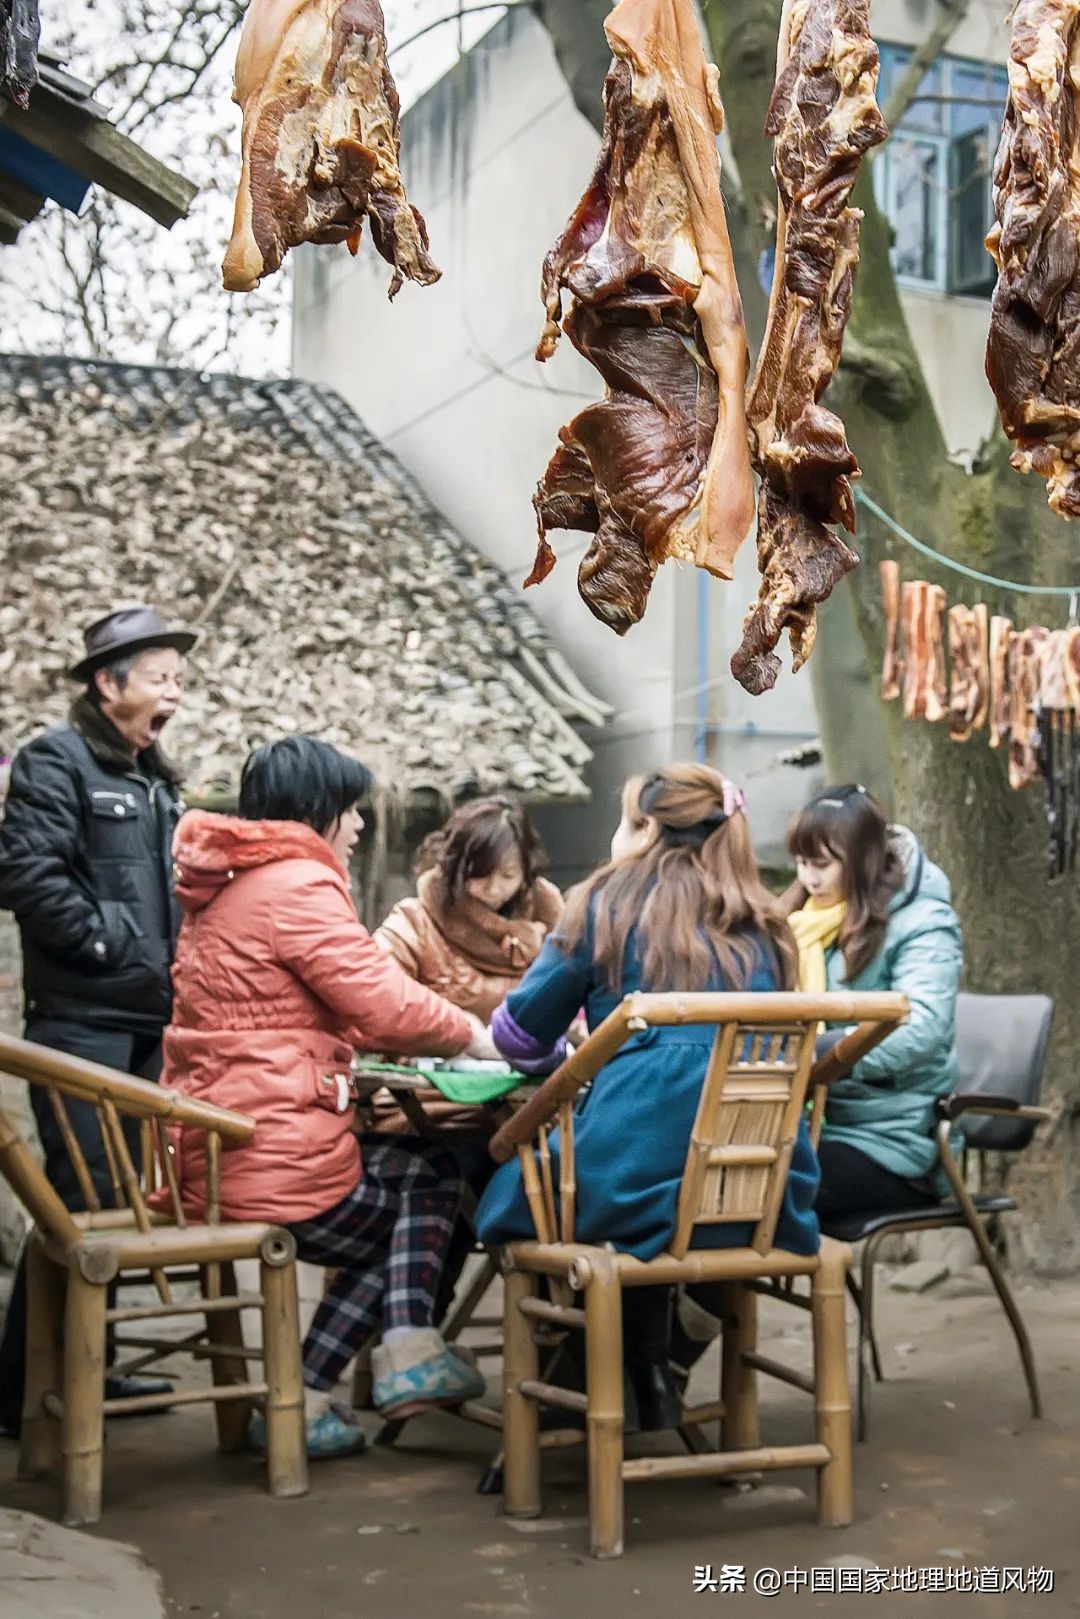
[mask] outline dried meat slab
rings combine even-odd
[[[948,610],[948,637],[951,671],[948,717],[950,736],[957,741],[967,741],[974,730],[983,728],[986,724],[990,694],[989,655],[989,620],[987,607],[981,603],[972,609],[958,603]]]
[[[40,20],[37,0],[0,0],[0,97],[8,97],[22,110],[28,109],[32,92],[38,81],[37,55],[40,32]]]
[[[578,208],[544,262],[542,290],[548,317],[537,358],[551,357],[562,329],[605,382],[605,396],[560,430],[560,444],[533,498],[540,532],[536,561],[527,586],[545,578],[556,562],[547,535],[557,528],[582,530],[595,536],[579,569],[579,591],[592,613],[621,635],[642,618],[658,566],[669,557],[692,562],[723,578],[731,578],[736,551],[753,523],[754,495],[745,426],[746,337],[722,200],[716,139],[722,120],[715,69],[707,64],[692,0],[621,0],[604,24],[615,57],[605,85],[605,122],[598,164]]]
[[[399,98],[388,66],[383,14],[377,0],[252,0],[243,28],[236,64],[234,97],[243,109],[242,168],[231,238],[223,264],[223,284],[230,291],[250,291],[278,268],[289,249],[303,243],[346,243],[356,253],[366,218],[377,250],[392,267],[391,299],[407,278],[426,285],[438,280],[441,273],[429,254],[424,218],[407,200],[400,173]]]
[[[764,132],[772,137],[779,204],[776,260],[767,327],[747,408],[754,465],[761,478],[758,518],[759,598],[745,622],[742,643],[730,662],[735,678],[754,695],[773,686],[781,663],[774,649],[786,629],[797,670],[811,653],[816,635],[816,609],[859,557],[829,526],[837,523],[854,533],[855,512],[849,479],[859,471],[840,419],[821,400],[839,362],[859,256],[859,211],[847,206],[863,154],[886,138],[887,130],[875,100],[880,57],[869,31],[869,0],[795,0],[784,7],[777,78]]]
[[[1042,626],[1033,626],[1017,633],[1013,644],[1008,767],[1009,785],[1016,790],[1035,784],[1041,777],[1041,747],[1039,725],[1040,693],[1043,652],[1049,638],[1049,631]]]
[[[1080,0],[1019,0],[1013,15],[1009,68],[1009,98],[994,170],[994,205],[997,218],[986,243],[998,266],[986,355],[986,374],[998,402],[1005,431],[1016,445],[1011,464],[1021,472],[1036,472],[1046,479],[1049,505],[1064,518],[1080,517],[1080,218],[1080,170],[1077,166],[1077,81],[1080,76]]]
[[[945,718],[947,710],[944,628],[946,596],[942,588],[921,580],[904,582],[901,593],[901,610],[904,638],[903,712],[906,719],[923,719],[935,723]]]
[[[990,690],[989,713],[989,746],[996,749],[1001,746],[1009,731],[1014,669],[1014,648],[1017,638],[1011,619],[995,615],[990,620]]]
[[[886,639],[881,678],[881,696],[883,701],[893,701],[902,694],[903,662],[899,648],[899,638],[901,607],[901,582],[899,565],[893,560],[887,558],[879,564],[885,620]]]

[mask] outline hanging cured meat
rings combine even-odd
[[[880,570],[885,618],[886,641],[881,680],[881,696],[884,701],[892,701],[900,696],[903,666],[898,647],[900,624],[901,600],[900,566],[893,560],[883,560],[880,565]]]
[[[990,627],[990,677],[989,746],[996,749],[1008,734],[1010,723],[1010,700],[1012,677],[1014,631],[1012,621],[1002,616],[993,616]]]
[[[1035,471],[1047,480],[1050,507],[1068,519],[1080,515],[1080,191],[1076,152],[1077,103],[1080,78],[1080,7],[1075,0],[1019,0],[1013,13],[1009,71],[1009,98],[994,170],[994,203],[997,220],[986,243],[998,266],[986,355],[986,373],[998,402],[1005,431],[1016,444],[1011,464],[1022,472]]]
[[[540,543],[528,585],[544,579],[556,561],[546,536],[555,528],[581,529],[595,536],[579,569],[579,590],[590,611],[621,635],[642,618],[658,564],[673,556],[730,579],[736,552],[753,522],[754,494],[745,423],[746,337],[721,194],[716,138],[723,122],[715,68],[706,63],[693,0],[621,0],[604,22],[614,58],[605,86],[605,123],[598,165],[576,211],[544,262],[542,292],[548,316],[537,358],[548,359],[558,343],[564,294],[571,304],[562,328],[604,379],[606,394],[560,431],[560,444],[535,494]]]
[[[1080,849],[1080,630],[1074,627],[1051,633],[1041,650],[1039,737],[1040,762],[1047,790],[1048,862],[1051,878],[1075,870]]]
[[[945,591],[924,581],[909,581],[902,586],[901,607],[904,641],[903,711],[906,719],[920,718],[933,722],[941,721],[947,713],[944,639]]]
[[[1038,704],[1041,709],[1064,710],[1071,706],[1068,674],[1070,630],[1059,630],[1048,633],[1039,650],[1038,693]]]
[[[261,278],[277,270],[288,250],[302,243],[347,243],[355,254],[366,217],[376,249],[394,269],[389,289],[392,298],[406,277],[426,285],[441,275],[430,255],[424,219],[407,201],[399,169],[399,99],[388,65],[383,15],[378,0],[253,0],[245,18],[236,62],[234,98],[243,109],[242,168],[231,238],[223,265],[223,284],[230,291],[253,291]]]
[[[38,81],[38,47],[40,32],[38,0],[0,0],[0,97],[9,97],[23,111],[29,108],[31,93]]]
[[[1080,628],[1070,627],[1064,634],[1064,675],[1069,706],[1080,723]]]
[[[989,628],[987,607],[980,603],[973,610],[961,605],[953,606],[948,612],[948,636],[951,672],[948,720],[951,737],[957,741],[967,741],[974,731],[985,726],[989,705]]]
[[[1019,789],[1030,785],[1039,779],[1041,773],[1039,723],[1042,652],[1050,633],[1044,628],[1035,626],[1016,633],[1012,656],[1010,718],[1009,775],[1010,786]]]
[[[839,524],[854,533],[855,513],[849,479],[859,472],[840,419],[821,402],[839,362],[859,256],[860,212],[847,206],[863,154],[886,138],[887,130],[875,100],[879,57],[868,27],[869,0],[788,0],[782,21],[779,69],[765,130],[774,140],[774,168],[778,189],[778,223],[775,266],[767,328],[749,398],[748,417],[755,468],[761,477],[758,512],[759,599],[745,622],[742,644],[732,659],[732,673],[749,692],[758,693],[773,685],[780,666],[775,647],[786,628],[797,670],[810,655],[816,634],[816,608],[859,557],[828,525]]]

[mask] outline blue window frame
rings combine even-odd
[[[994,267],[982,241],[992,221],[992,168],[1007,96],[1008,83],[1006,69],[989,63],[942,55],[928,69],[910,106],[873,162],[875,193],[894,230],[893,265],[900,283],[955,294],[988,295],[994,285]],[[911,54],[910,48],[886,44],[881,46],[880,104],[884,107]]]

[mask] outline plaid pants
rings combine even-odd
[[[431,1327],[434,1321],[436,1297],[460,1202],[462,1186],[454,1157],[444,1148],[417,1140],[405,1147],[390,1137],[375,1134],[361,1136],[362,1178],[353,1192],[322,1215],[290,1225],[301,1260],[335,1269],[336,1275],[319,1305],[303,1346],[304,1385],[325,1391],[334,1387],[365,1338],[380,1321],[387,1327]]]

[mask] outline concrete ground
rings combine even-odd
[[[754,1490],[736,1491],[707,1482],[644,1483],[628,1487],[626,1556],[603,1564],[588,1558],[582,1459],[577,1450],[550,1456],[545,1465],[547,1517],[519,1525],[500,1517],[498,1499],[475,1494],[475,1482],[495,1447],[493,1435],[443,1414],[409,1426],[396,1448],[312,1467],[311,1494],[299,1501],[272,1501],[263,1491],[259,1459],[216,1455],[207,1407],[110,1425],[105,1514],[95,1537],[130,1542],[162,1576],[166,1613],[214,1619],[418,1619],[497,1615],[503,1619],[603,1619],[707,1613],[722,1602],[738,1615],[864,1615],[873,1611],[932,1619],[962,1611],[975,1616],[1063,1616],[1080,1611],[1080,1283],[1031,1283],[1017,1293],[1036,1347],[1048,1417],[1039,1423],[1029,1417],[1011,1337],[995,1299],[953,1282],[916,1298],[881,1288],[880,1322],[887,1381],[873,1390],[871,1440],[856,1450],[857,1519],[849,1530],[826,1532],[815,1527],[811,1476],[779,1473]],[[923,1577],[923,1590],[813,1592],[792,1572],[776,1597],[752,1593],[758,1570],[826,1570],[816,1581],[872,1584],[865,1569],[953,1570]],[[789,1443],[810,1435],[809,1402],[795,1390],[770,1382],[763,1392],[763,1439]],[[58,1510],[55,1488],[15,1482],[15,1445],[0,1441],[0,1506],[50,1516]],[[770,1306],[762,1314],[765,1352],[806,1364],[805,1317]],[[13,1606],[0,1533],[0,1616],[97,1617],[88,1587],[85,1607]],[[743,1569],[746,1592],[694,1592],[696,1567]],[[1009,1568],[1031,1586],[1033,1569],[1052,1570],[1053,1590],[994,1591],[992,1570]],[[716,1386],[715,1348],[701,1367],[700,1397]],[[145,1619],[138,1610],[116,1606],[111,1619]],[[665,1438],[635,1443],[663,1450]]]

